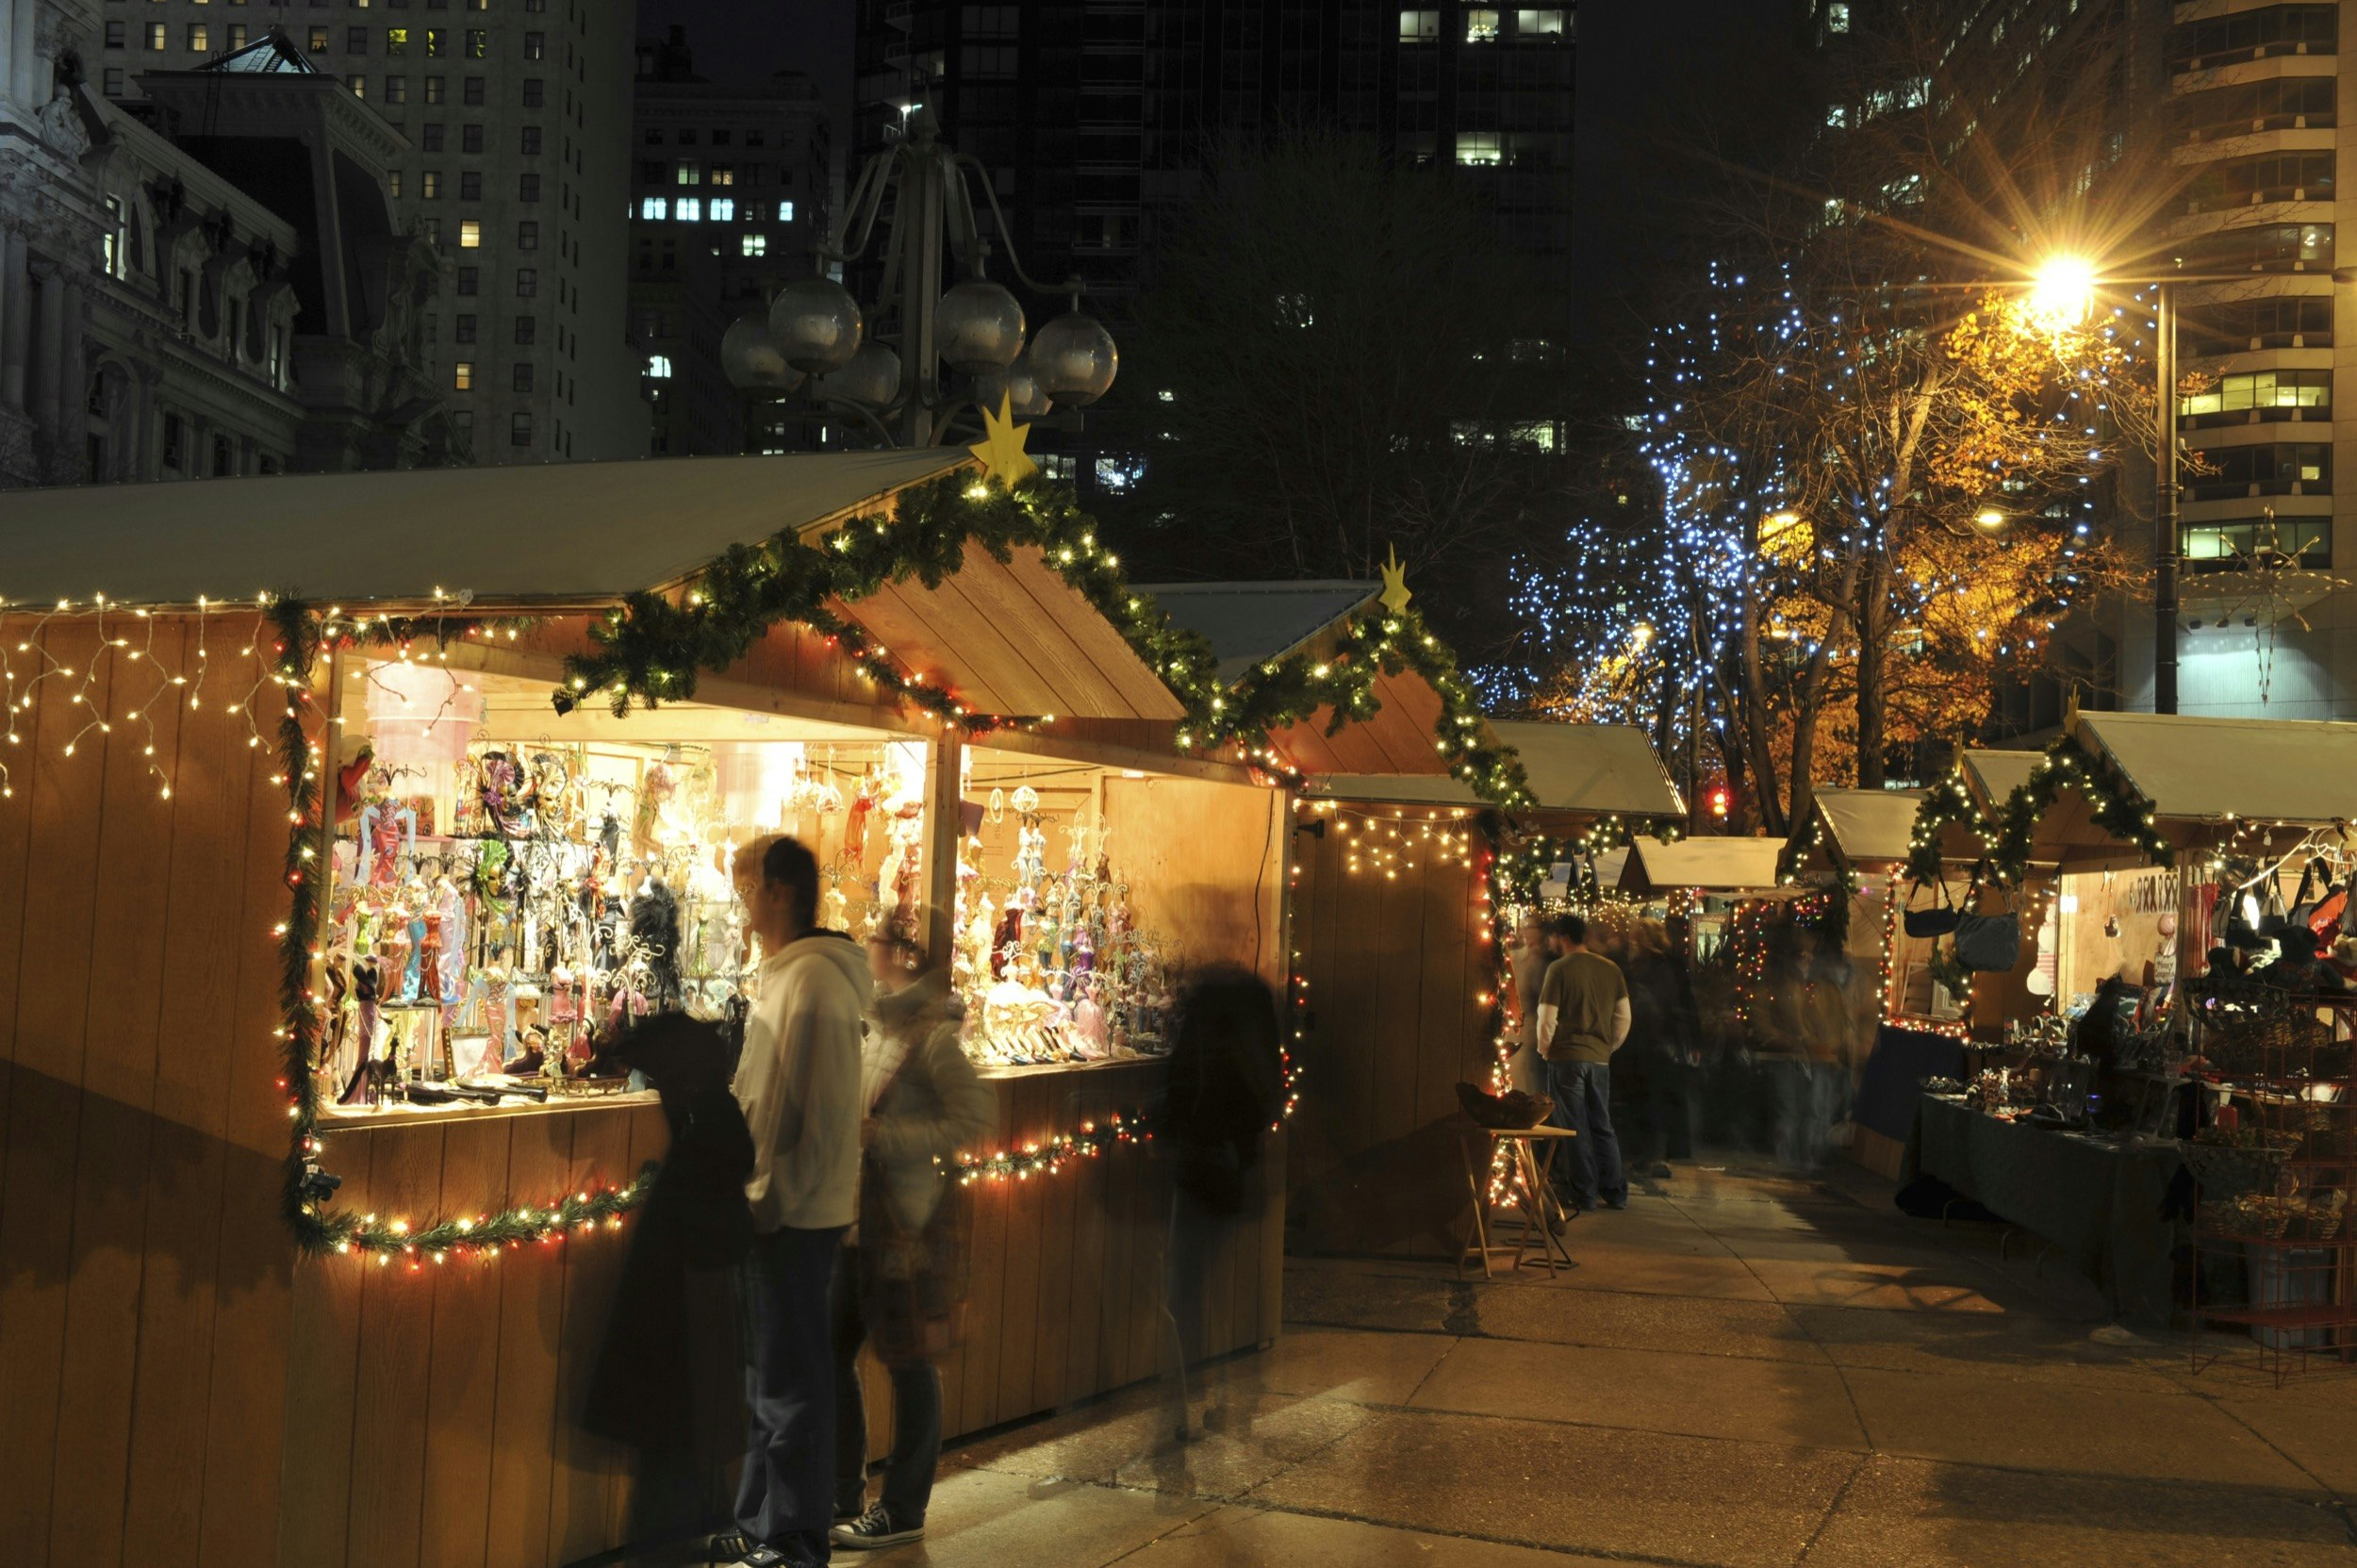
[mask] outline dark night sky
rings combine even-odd
[[[780,69],[800,70],[819,82],[837,127],[849,124],[854,9],[851,0],[638,0],[640,35],[658,35],[673,25],[684,25],[700,74],[717,82],[740,85],[759,83]]]

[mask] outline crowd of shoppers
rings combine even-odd
[[[1575,1134],[1552,1165],[1558,1194],[1568,1213],[1625,1204],[1628,1175],[1666,1180],[1705,1141],[1727,1151],[1763,1154],[1786,1168],[1805,1172],[1823,1163],[1833,1130],[1846,1117],[1852,1069],[1856,1058],[1855,975],[1837,933],[1785,916],[1769,916],[1746,934],[1747,951],[1722,946],[1713,963],[1693,964],[1683,926],[1608,905],[1592,915],[1525,916],[1508,957],[1518,1030],[1508,1066],[1511,1086],[1553,1099],[1552,1121]]]
[[[745,845],[735,860],[735,886],[762,958],[740,1045],[721,1026],[667,1013],[643,1022],[619,1048],[625,1062],[660,1094],[672,1145],[636,1225],[585,1413],[585,1426],[635,1450],[632,1538],[641,1547],[696,1540],[706,1561],[761,1568],[813,1568],[841,1549],[891,1547],[923,1537],[944,1428],[938,1361],[955,1347],[963,1315],[969,1228],[953,1156],[987,1137],[997,1107],[961,1047],[962,1010],[944,974],[905,940],[855,941],[818,926],[820,868],[805,845],[781,834]],[[1239,1211],[1285,1092],[1275,995],[1256,974],[1217,966],[1195,974],[1181,995],[1157,1132],[1173,1195],[1166,1305],[1178,1363],[1177,1437],[1192,1437],[1185,1369],[1202,1357],[1200,1298],[1216,1226]],[[870,1350],[892,1381],[893,1440],[876,1500],[867,1498],[868,1437],[857,1361]],[[742,1456],[733,1500],[722,1494],[732,1449]]]

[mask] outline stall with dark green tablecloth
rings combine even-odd
[[[1903,1169],[1903,1182],[1920,1175],[1935,1179],[2051,1245],[2101,1289],[2117,1318],[2142,1325],[2167,1326],[2171,1315],[2172,1250],[2182,1237],[2183,1222],[2167,1214],[2170,1186],[2183,1166],[2182,1151],[2173,1141],[2121,1142],[1988,1116],[1968,1106],[1960,1098],[1922,1095]]]

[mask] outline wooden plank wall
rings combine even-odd
[[[1252,967],[1276,986],[1283,983],[1283,885],[1290,812],[1284,794],[1257,786],[1178,777],[1129,778],[1111,775],[1104,780],[1105,808],[1118,865],[1130,885],[1130,904],[1141,929],[1166,933],[1181,941],[1185,963],[1227,962]]]
[[[1292,1129],[1288,1246],[1297,1251],[1444,1256],[1452,1252],[1467,1213],[1456,1138],[1458,1081],[1488,1082],[1494,1051],[1486,996],[1496,982],[1473,867],[1423,854],[1393,879],[1366,865],[1347,874],[1346,834],[1366,831],[1359,819],[1346,829],[1339,818],[1403,815],[1421,824],[1428,809],[1344,805],[1339,812],[1304,817],[1326,823],[1323,836],[1295,834],[1291,925],[1296,969],[1308,983],[1294,1013],[1303,1034],[1294,1047],[1304,1073]]]
[[[604,1334],[604,1312],[628,1244],[627,1225],[503,1253],[497,1260],[382,1264],[339,1257],[297,1265],[279,1562],[288,1567],[341,1563],[355,1568],[431,1568],[472,1564],[531,1568],[571,1561],[624,1543],[629,1495],[622,1454],[580,1430],[574,1421]],[[338,1201],[389,1218],[478,1212],[500,1195],[526,1203],[626,1180],[667,1146],[660,1108],[645,1104],[374,1126],[331,1134],[328,1158],[346,1181]]]
[[[1149,1145],[1131,1143],[1075,1162],[1056,1175],[973,1186],[973,1269],[964,1343],[943,1365],[945,1436],[954,1438],[1049,1411],[1162,1374],[1173,1365],[1164,1270],[1171,1197],[1166,1165]],[[1242,1218],[1220,1236],[1204,1271],[1206,1355],[1271,1343],[1279,1329],[1286,1137],[1273,1134]],[[992,1147],[1006,1149],[1150,1100],[1162,1069],[1149,1062],[1064,1071],[1021,1070],[990,1078],[999,1107]],[[888,1382],[870,1359],[863,1363],[872,1457],[881,1459],[890,1446]]]
[[[266,716],[258,748],[246,715],[229,711],[255,682],[252,613],[206,617],[128,622],[106,657],[93,621],[0,619],[20,682],[38,668],[73,668],[36,686],[0,806],[0,1532],[11,1568],[100,1565],[560,1564],[620,1543],[628,1492],[615,1459],[571,1428],[625,1236],[602,1233],[480,1263],[410,1269],[342,1258],[297,1263],[276,1209],[286,1133],[276,1025],[285,812]],[[1051,1180],[979,1188],[973,1331],[947,1372],[950,1434],[978,1430],[1151,1376],[1169,1357],[1160,1307],[1167,1196],[1149,1150],[1129,1145]],[[346,1182],[337,1200],[364,1212],[422,1214],[623,1179],[662,1150],[660,1113],[648,1106],[358,1128],[330,1133],[327,1163]],[[1214,1353],[1272,1339],[1278,1329],[1285,1147],[1273,1137],[1256,1205],[1215,1254],[1208,1345]],[[1008,1139],[1045,1134],[1102,1108],[1143,1100],[1155,1068],[1145,1065],[1007,1081],[999,1129]],[[772,633],[744,673],[836,701],[858,700],[838,654],[804,633]],[[157,702],[154,734],[133,717],[166,670],[192,675],[200,635],[208,657],[201,703]],[[1258,905],[1237,896],[1230,925],[1257,913],[1262,958],[1273,966],[1282,943],[1273,860]],[[543,652],[578,645],[578,623],[550,622],[522,638]],[[1204,784],[1231,795],[1270,810],[1268,793]]]
[[[292,1259],[276,1210],[286,1124],[277,1081],[275,922],[284,917],[285,807],[270,747],[253,748],[247,717],[230,711],[255,678],[251,610],[205,618],[109,619],[103,634],[94,619],[0,619],[0,638],[23,696],[27,677],[46,669],[13,724],[23,742],[4,749],[12,795],[0,801],[0,1533],[11,1564],[253,1563],[272,1561]],[[174,673],[192,684],[161,691]]]

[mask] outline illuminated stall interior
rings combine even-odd
[[[814,848],[821,864],[820,924],[857,934],[920,934],[929,744],[882,731],[686,701],[619,718],[592,703],[559,718],[545,681],[394,659],[345,656],[338,668],[338,819],[324,948],[331,1010],[320,1089],[339,1114],[371,1108],[398,1082],[413,1105],[618,1087],[622,1075],[603,1052],[636,1017],[678,1007],[700,1018],[727,1019],[746,1007],[749,946],[731,875],[735,848],[763,834],[790,833]]]
[[[1278,794],[1258,785],[1013,750],[973,747],[963,751],[963,812],[952,975],[966,1008],[966,1045],[978,1065],[1012,1068],[1077,1065],[1161,1055],[1167,1050],[1175,993],[1186,970],[1228,962],[1277,979]]]

